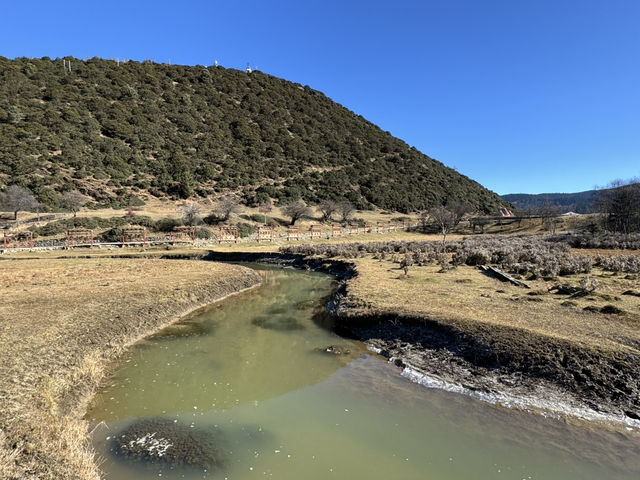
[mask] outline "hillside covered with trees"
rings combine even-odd
[[[65,192],[78,191],[102,205],[123,206],[147,195],[176,198],[208,197],[233,192],[251,207],[269,198],[282,202],[300,198],[313,205],[327,199],[346,200],[359,208],[379,208],[404,212],[423,210],[460,200],[479,212],[494,213],[505,201],[477,183],[434,160],[309,87],[296,84],[256,71],[252,73],[218,67],[178,66],[148,62],[121,62],[99,59],[0,59],[0,191],[13,183],[31,190],[38,201],[51,208],[62,207]]]
[[[560,212],[563,213],[572,211],[578,213],[591,213],[598,210],[597,201],[601,192],[600,190],[590,190],[586,191],[573,193],[554,193],[532,194],[510,194],[502,195],[503,199],[511,203],[517,208],[524,210],[534,210],[549,204],[558,207]]]

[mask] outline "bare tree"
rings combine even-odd
[[[264,223],[266,226],[266,222],[267,214],[268,214],[272,211],[273,207],[272,200],[269,198],[264,201],[260,203],[258,208],[259,212],[263,213],[264,217]]]
[[[355,207],[348,201],[344,200],[346,201],[339,202],[337,206],[337,210],[340,215],[343,222],[347,222],[355,211]]]
[[[490,224],[492,222],[490,218],[484,217],[473,217],[469,219],[469,222],[474,233],[476,231],[476,227],[480,227],[480,231],[483,235],[485,232],[485,227]]]
[[[281,208],[282,213],[291,218],[290,225],[294,225],[296,221],[303,217],[307,217],[311,215],[311,208],[301,199],[285,203]]]
[[[537,212],[540,217],[542,222],[542,226],[549,231],[554,233],[557,225],[556,219],[560,213],[560,208],[552,203],[548,198],[543,205],[538,208]]]
[[[182,220],[185,225],[194,226],[200,224],[202,221],[202,210],[196,203],[192,202],[185,202],[180,205],[179,210]]]
[[[333,216],[338,210],[338,203],[333,200],[324,200],[318,205],[318,209],[319,209],[322,215],[322,222],[330,222]]]
[[[438,206],[429,211],[428,215],[433,225],[439,230],[443,237],[442,242],[442,252],[445,252],[446,246],[446,235],[455,227],[456,215],[450,210],[443,206]]]
[[[73,216],[76,217],[79,209],[90,201],[90,197],[86,196],[80,192],[76,190],[65,193],[62,198],[62,205],[73,213]]]
[[[22,187],[15,185],[10,185],[1,195],[0,203],[14,213],[14,220],[18,221],[18,211],[27,211],[33,209],[37,203],[30,191]]]
[[[400,266],[403,270],[406,277],[408,275],[409,269],[413,264],[413,258],[411,254],[407,253],[404,257],[400,264]]]
[[[640,179],[635,178],[627,181],[617,180],[609,184],[606,189],[602,190],[599,194],[597,201],[597,206],[599,211],[604,214],[605,227],[610,230],[624,233],[628,233],[640,230]]]
[[[453,217],[453,228],[460,224],[465,215],[471,211],[471,207],[467,204],[462,202],[457,201],[454,201],[447,203],[447,209],[452,213]]]
[[[45,206],[45,204],[41,202],[36,201],[33,207],[34,208],[35,208],[37,216],[37,222],[40,222],[40,215],[42,210]]]
[[[238,210],[239,206],[239,201],[235,196],[231,195],[226,195],[219,198],[216,203],[214,207],[213,212],[221,221],[227,221],[232,213]]]

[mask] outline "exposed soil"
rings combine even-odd
[[[203,259],[221,262],[251,262],[310,270],[330,274],[344,280],[350,278],[355,275],[355,267],[353,263],[341,260],[328,259],[307,257],[303,255],[295,254],[286,254],[275,252],[234,252],[210,251]]]
[[[520,397],[535,396],[539,391],[553,392],[560,402],[576,408],[586,408],[608,415],[640,420],[640,357],[635,349],[603,350],[587,345],[533,332],[528,330],[503,326],[439,321],[420,315],[411,317],[378,311],[370,307],[367,312],[361,308],[362,301],[349,296],[348,287],[338,295],[333,306],[337,333],[365,342],[369,348],[387,357],[399,366],[449,384],[463,386],[467,391],[481,392],[491,395],[507,392]]]
[[[345,316],[342,310],[338,332],[360,340],[398,365],[470,390],[494,394],[509,390],[515,395],[532,395],[542,383],[561,388],[566,395],[566,402],[575,406],[580,404],[598,412],[639,419],[640,397],[638,379],[640,375],[640,358],[629,354],[594,351],[554,339],[516,330],[501,329],[462,331],[425,319]]]

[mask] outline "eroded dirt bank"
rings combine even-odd
[[[598,418],[578,410],[588,408],[597,413],[638,420],[640,411],[638,380],[640,376],[640,357],[632,354],[604,352],[542,336],[516,330],[502,329],[460,329],[424,318],[409,318],[386,314],[363,314],[349,311],[348,307],[337,306],[337,331],[343,335],[361,340],[373,350],[387,357],[400,367],[407,369],[407,377],[427,385],[458,390],[457,386],[486,400],[527,408],[551,410],[564,408],[569,414],[591,419]]]
[[[98,471],[86,434],[87,423],[82,420],[87,403],[103,377],[106,365],[129,344],[194,310],[260,284],[260,277],[255,271],[239,266],[198,261],[176,260],[97,258],[93,259],[47,259],[1,262],[0,351],[0,479],[98,479]]]
[[[431,316],[426,311],[412,311],[405,305],[395,308],[380,304],[375,296],[363,296],[352,284],[357,281],[357,275],[352,281],[348,281],[337,294],[332,305],[337,333],[363,341],[371,349],[385,356],[405,370],[405,376],[426,385],[461,391],[490,401],[519,407],[546,410],[561,409],[568,414],[590,419],[612,419],[640,427],[640,356],[635,348],[611,342],[588,342],[581,338],[571,339],[526,328],[475,321],[472,316],[464,320]],[[425,297],[425,303],[438,300]],[[634,323],[628,316],[625,320]]]

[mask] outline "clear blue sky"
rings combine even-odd
[[[640,176],[640,0],[378,0],[221,1],[187,0],[177,1],[3,1],[0,56],[99,57],[210,65],[217,59],[225,67],[244,68],[248,61],[262,71],[313,87],[429,155],[500,193],[580,191],[620,178]]]

